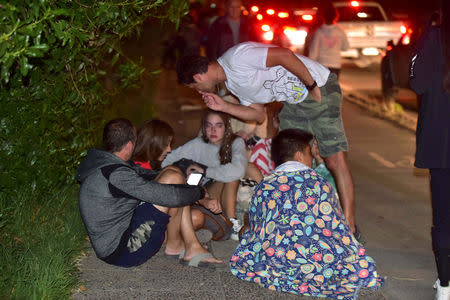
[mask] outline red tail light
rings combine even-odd
[[[259,13],[256,17],[257,19],[261,21],[263,18],[264,17],[260,14]]]
[[[359,7],[359,2],[357,1],[351,1],[351,6],[355,7]]]
[[[402,25],[400,27],[400,31],[403,35],[404,34],[408,31],[407,30],[406,26]]]
[[[279,12],[278,15],[279,18],[288,18],[289,17],[289,13],[285,12]]]
[[[284,26],[286,27],[283,27],[283,32],[290,41],[292,45],[304,45],[306,36],[307,36],[307,31],[305,30],[297,30],[296,28],[288,26]]]
[[[274,15],[275,14],[275,10],[273,9],[267,9],[266,13],[269,15]]]
[[[262,31],[268,32],[269,30],[270,32],[270,28],[271,29],[269,25],[265,24],[261,26]]]
[[[255,13],[259,11],[259,7],[257,6],[252,6],[251,9],[251,11]]]
[[[273,39],[273,32],[271,31],[266,31],[268,32],[264,32],[263,37],[264,40],[268,41],[272,41]]]
[[[302,15],[302,19],[305,21],[311,21],[313,20],[313,16],[308,14],[306,15]]]
[[[402,45],[409,45],[411,41],[410,36],[409,34],[408,34],[404,36],[401,41]]]

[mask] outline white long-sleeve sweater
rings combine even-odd
[[[206,176],[220,182],[230,182],[244,177],[248,163],[247,154],[244,141],[242,138],[236,138],[232,144],[232,158],[231,162],[224,165],[220,165],[219,154],[219,146],[204,142],[201,137],[197,137],[169,153],[163,162],[162,167],[169,165],[183,158],[189,159],[207,166]]]
[[[309,56],[312,59],[317,61],[323,65],[329,68],[334,68],[341,69],[341,56],[340,52],[349,49],[349,44],[346,35],[342,28],[335,24],[330,25],[324,24],[318,28],[314,34],[310,49]]]

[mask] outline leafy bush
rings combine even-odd
[[[125,0],[119,1],[21,0],[16,0],[0,6],[0,58],[1,69],[0,74],[0,159],[3,163],[0,167],[0,191],[6,192],[20,186],[29,185],[42,191],[58,182],[64,182],[72,179],[75,167],[86,149],[93,144],[96,134],[103,124],[101,113],[111,96],[133,86],[144,71],[141,66],[123,55],[120,45],[122,39],[136,33],[147,18],[156,18],[177,22],[180,15],[188,8],[188,2],[184,0],[162,1]],[[104,85],[106,80],[112,80],[114,84]]]
[[[102,117],[112,98],[131,88],[137,87],[143,74],[156,73],[156,70],[145,70],[138,60],[132,60],[124,54],[121,48],[121,40],[138,34],[142,24],[149,19],[158,20],[162,24],[168,21],[177,24],[189,5],[187,0],[19,0],[11,0],[0,3],[0,244],[1,258],[0,267],[3,271],[0,287],[0,299],[12,294],[11,298],[57,298],[55,290],[45,287],[52,285],[62,289],[72,286],[76,280],[67,280],[73,266],[73,261],[69,260],[79,248],[84,234],[82,228],[75,197],[72,193],[75,169],[88,148],[92,147],[99,138],[105,121]],[[33,293],[17,292],[27,288]],[[53,269],[62,271],[56,274]]]

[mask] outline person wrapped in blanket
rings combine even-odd
[[[256,283],[271,290],[308,296],[325,297],[340,299],[356,299],[358,291],[362,288],[378,289],[384,281],[377,273],[375,261],[365,254],[366,250],[352,235],[332,186],[324,177],[318,175],[311,167],[313,158],[310,143],[313,138],[311,134],[299,129],[287,129],[280,132],[272,141],[272,156],[277,168],[258,185],[249,208],[250,220],[250,229],[243,234],[240,242],[230,260],[230,268],[233,275],[240,279]]]

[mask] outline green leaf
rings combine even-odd
[[[1,80],[2,80],[6,83],[8,83],[10,78],[10,68],[14,62],[14,58],[10,56],[5,60],[7,61],[3,63],[1,70]]]
[[[49,46],[46,44],[38,44],[40,45],[35,45],[26,49],[25,52],[25,54],[31,57],[43,57],[46,51],[47,52],[49,50]]]
[[[28,59],[25,55],[25,57],[23,57],[19,60],[20,64],[20,69],[22,76],[25,76],[29,73],[27,72],[33,68],[33,66],[32,65],[28,63]]]
[[[112,59],[111,62],[111,66],[114,66],[116,63],[120,55],[119,53],[116,53]]]
[[[65,16],[72,16],[74,12],[73,10],[60,8],[61,9],[56,9],[51,11],[50,13],[53,15],[58,16],[64,15]]]

